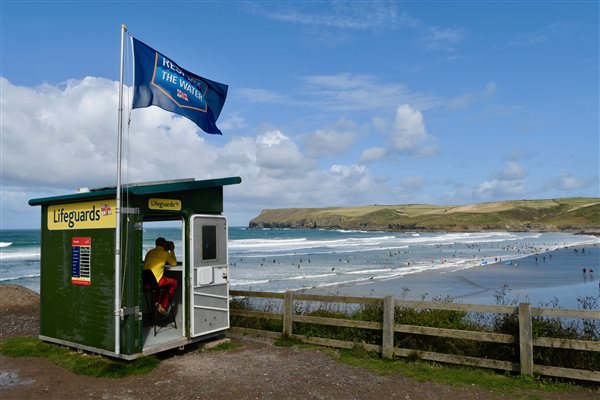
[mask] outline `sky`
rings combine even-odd
[[[229,85],[227,100],[217,123],[224,135],[207,135],[189,120],[156,107],[130,110],[133,65],[130,47],[125,55],[125,113],[129,121],[124,133],[123,183],[191,178],[197,180],[240,176],[242,184],[224,187],[225,213],[231,226],[245,226],[264,209],[287,207],[323,207],[418,203],[456,205],[506,200],[572,197],[600,197],[599,88],[599,1],[254,1],[0,1],[1,188],[0,229],[40,228],[40,208],[28,206],[28,199],[73,193],[77,188],[115,186],[117,174],[117,125],[121,24],[127,25],[128,33],[197,75]]]

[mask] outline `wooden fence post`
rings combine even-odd
[[[293,292],[288,291],[284,293],[283,312],[283,331],[282,333],[284,337],[291,337],[292,333],[293,319]]]
[[[393,353],[394,345],[394,317],[395,305],[394,298],[389,295],[384,297],[383,304],[383,322],[382,345],[382,358],[393,358],[394,352]]]
[[[520,374],[533,375],[533,343],[532,322],[531,307],[529,303],[519,303],[519,337],[520,359]]]

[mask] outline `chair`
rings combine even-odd
[[[142,280],[142,284],[146,302],[146,306],[149,317],[154,330],[154,337],[157,333],[157,326],[165,322],[168,322],[173,325],[176,330],[177,327],[172,299],[168,292],[168,286],[159,287],[152,270],[143,270]],[[162,297],[164,295],[168,297],[168,306],[166,314],[160,314],[157,309],[156,304]]]

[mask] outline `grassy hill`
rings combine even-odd
[[[544,231],[600,232],[600,198],[563,198],[561,199],[508,201],[455,206],[415,204],[399,205],[375,205],[355,207],[305,208],[271,209],[263,210],[260,215],[250,221],[249,226],[253,228],[314,228],[407,231],[459,231],[502,230],[521,231],[525,230]]]

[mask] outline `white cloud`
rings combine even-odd
[[[565,191],[572,191],[584,188],[590,186],[591,180],[586,180],[575,177],[573,175],[566,173],[561,173],[560,175],[548,181],[545,186],[545,189]]]
[[[220,130],[224,131],[228,131],[236,129],[242,129],[248,126],[244,118],[239,115],[239,113],[235,113],[227,117],[227,119],[219,120],[219,125]]]
[[[365,174],[366,170],[365,166],[357,165],[336,165],[331,166],[330,171],[331,173],[342,177],[345,179],[351,177],[361,176]]]
[[[405,13],[398,11],[394,3],[383,3],[337,2],[326,3],[327,7],[322,7],[324,3],[316,4],[316,8],[310,2],[302,3],[294,3],[281,5],[276,3],[270,4],[268,8],[255,4],[252,11],[274,20],[297,25],[320,28],[355,31],[379,31],[385,29],[393,29],[405,26],[411,27],[419,25],[421,22]]]
[[[305,141],[305,146],[308,152],[311,157],[324,157],[338,155],[343,153],[351,147],[358,133],[359,127],[355,122],[348,120],[340,120],[335,125],[323,128],[308,136]]]
[[[446,98],[432,94],[428,94],[411,91],[405,84],[397,83],[381,82],[376,76],[345,73],[326,75],[311,75],[298,78],[301,83],[300,87],[290,88],[290,94],[282,94],[268,89],[244,88],[237,90],[236,94],[241,98],[251,103],[277,104],[295,107],[303,107],[336,112],[361,112],[370,111],[385,112],[393,110],[398,104],[409,104],[414,108],[420,110],[426,110],[442,106],[452,110],[464,109],[474,103],[488,99],[495,95],[498,89],[497,83],[493,81],[488,81],[481,90],[465,93],[452,98]],[[372,120],[374,125],[382,130],[386,130],[388,122],[380,116],[374,116]]]
[[[494,82],[492,81],[487,83],[485,88],[483,92],[486,95],[492,95],[496,92],[497,88],[497,84]]]
[[[463,28],[452,28],[446,27],[432,26],[427,28],[423,40],[427,48],[435,50],[455,51],[455,47],[454,46],[462,41],[465,34]]]
[[[401,179],[399,189],[404,192],[408,192],[413,193],[422,189],[425,185],[425,178],[421,176],[409,176]]]
[[[240,98],[252,103],[282,103],[287,101],[285,96],[270,90],[265,89],[253,88],[242,88],[237,90],[237,94]]]
[[[364,150],[359,160],[362,163],[368,163],[379,160],[385,157],[387,153],[386,149],[379,147],[374,147]]]
[[[399,11],[397,5],[393,2],[359,2],[333,1],[331,2],[309,2],[269,3],[268,7],[256,3],[246,6],[248,10],[254,13],[279,22],[304,27],[313,43],[324,43],[328,45],[338,45],[345,42],[353,34],[361,34],[365,32],[377,32],[402,30],[416,36],[418,41],[430,50],[454,51],[456,46],[464,39],[466,29],[458,27],[447,27],[431,25],[403,11]]]
[[[85,182],[105,182],[114,177],[116,172],[105,167],[107,165],[115,165],[116,135],[117,83],[99,78],[88,77],[81,81],[69,81],[62,88],[46,85],[35,88],[28,88],[11,85],[6,79],[1,78],[2,92],[2,129],[3,183],[24,182],[30,184],[54,184],[61,185],[65,176],[69,176],[72,184],[81,185]]]
[[[494,173],[492,179],[480,183],[473,191],[474,198],[480,200],[503,200],[509,198],[522,197],[527,194],[527,188],[524,178],[529,174],[518,162],[515,157],[505,161],[504,167],[501,171]]]
[[[278,146],[284,144],[288,144],[292,145],[291,140],[284,134],[278,130],[270,131],[263,133],[257,137],[257,143],[261,146],[265,148],[270,148]]]
[[[516,180],[522,179],[526,177],[528,173],[517,161],[506,161],[504,170],[496,174],[497,179],[505,181]]]
[[[558,189],[563,190],[571,190],[578,189],[582,188],[586,186],[585,182],[575,177],[569,175],[561,174],[558,180]]]
[[[386,147],[373,147],[365,149],[360,158],[360,162],[367,163],[379,160],[387,156],[397,155],[418,158],[428,157],[438,153],[438,147],[436,143],[436,138],[427,132],[422,112],[414,108],[408,104],[401,104],[397,108],[392,122],[381,117],[373,118],[373,126],[382,131],[387,135],[389,141]]]
[[[379,186],[370,175],[366,167],[361,165],[333,165],[330,169],[328,176],[328,181],[335,184],[334,188],[335,192],[341,195],[335,201],[328,204],[339,204],[341,200],[344,204],[358,204],[365,203],[365,199],[372,199],[376,196],[383,196],[387,190]],[[325,191],[332,190],[326,186],[322,188]]]
[[[579,179],[568,174],[561,174],[557,180],[558,186],[557,184],[558,189],[563,190],[568,190],[579,189],[585,186],[585,182]]]
[[[492,96],[496,93],[497,89],[497,84],[490,80],[482,90],[475,92],[469,92],[449,100],[446,105],[449,109],[454,110],[465,108],[473,103],[483,100]]]
[[[508,198],[512,198],[516,196],[521,196],[526,194],[526,189],[524,181],[520,180],[511,180],[507,181],[496,179],[492,179],[479,184],[474,191],[474,196],[476,199],[487,200],[499,200]]]
[[[235,213],[244,212],[253,216],[262,208],[282,207],[344,205],[382,202],[389,194],[386,183],[371,176],[365,166],[340,164],[319,167],[302,151],[294,139],[281,130],[269,129],[252,136],[221,136],[203,135],[191,121],[155,107],[133,110],[130,128],[125,131],[123,183],[185,178],[207,179],[240,175],[244,183],[227,188],[227,207]],[[2,78],[1,150],[2,154],[2,208],[3,222],[15,220],[20,213],[29,214],[32,221],[38,221],[37,210],[26,205],[26,199],[64,194],[80,187],[114,186],[116,178],[117,82],[89,77],[79,81],[71,81],[62,86],[19,87]],[[351,121],[341,120],[334,126],[341,135],[336,138],[350,138],[358,126]]]
[[[427,133],[424,122],[422,113],[418,110],[413,108],[407,104],[402,104],[397,108],[395,118],[393,123],[390,142],[393,150],[401,154],[406,154],[414,156],[426,156],[434,154],[438,149],[434,143],[434,138]]]
[[[419,111],[414,109],[407,104],[403,104],[397,108],[393,129],[393,136],[391,141],[394,148],[401,152],[409,150],[415,147],[420,142],[426,139],[427,133],[424,125],[422,113]]]
[[[547,25],[533,32],[523,34],[519,37],[509,42],[506,46],[524,46],[526,47],[539,45],[560,36],[566,36],[571,33],[572,28],[576,24],[563,22],[558,22]]]
[[[376,78],[369,75],[358,75],[346,73],[331,75],[314,75],[301,78],[305,85],[299,98],[310,99],[310,105],[329,110],[341,111],[388,110],[400,103],[409,103],[420,109],[427,109],[442,104],[442,100],[435,96],[412,92],[404,84],[388,83],[381,82]]]
[[[359,75],[348,73],[340,73],[329,75],[315,75],[300,77],[301,86],[296,88],[290,88],[288,94],[281,94],[268,89],[246,88],[240,89],[236,92],[239,97],[251,103],[278,104],[296,107],[304,107],[327,111],[343,112],[386,111],[392,110],[397,104],[408,103],[421,110],[443,105],[448,102],[441,97],[433,95],[413,92],[405,85],[397,83],[388,83],[379,81],[376,77],[369,75]]]
[[[257,166],[261,168],[269,177],[286,177],[302,175],[308,170],[313,168],[313,164],[306,159],[300,152],[296,144],[288,137],[279,130],[265,132],[258,136],[256,140],[257,144],[256,155]]]
[[[388,120],[382,117],[373,117],[372,120],[373,126],[377,128],[379,130],[384,132],[388,130],[389,124]]]
[[[452,43],[458,42],[462,39],[462,35],[459,30],[455,29],[438,27],[439,26],[434,26],[430,28],[430,34],[429,38],[433,41],[438,42],[442,41]]]

